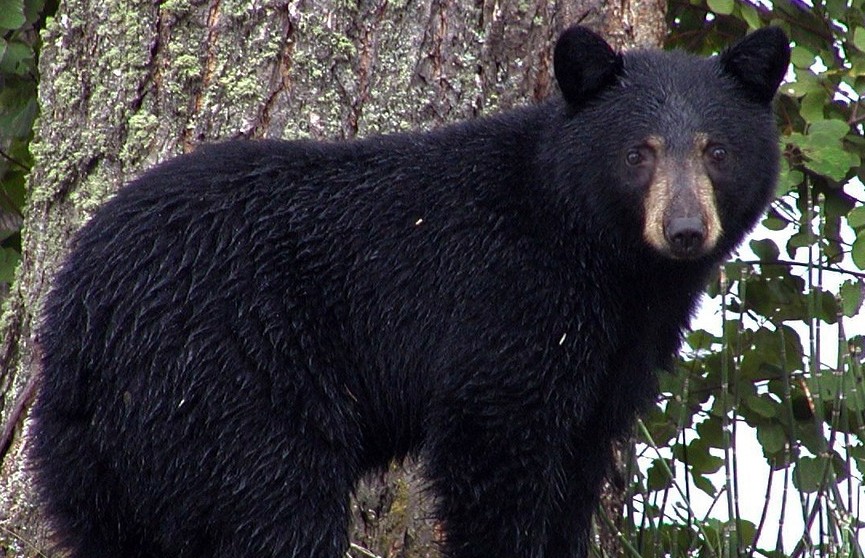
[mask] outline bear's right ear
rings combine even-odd
[[[622,58],[598,35],[586,28],[579,26],[572,26],[563,32],[557,42],[554,53],[554,70],[556,79],[566,101],[573,107],[577,107],[589,99],[605,87],[612,83],[622,67]]]

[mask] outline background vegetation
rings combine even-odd
[[[865,271],[865,129],[865,0],[759,3],[726,0],[668,2],[668,46],[711,55],[751,30],[769,24],[782,26],[794,42],[791,72],[776,106],[786,162],[776,201],[751,245],[723,269],[709,290],[707,319],[688,337],[677,371],[662,376],[663,396],[658,408],[637,425],[624,489],[630,494],[624,518],[598,518],[620,529],[622,547],[633,556],[863,556],[863,476],[865,472],[865,321],[862,314]],[[20,230],[26,197],[25,178],[31,163],[28,147],[38,106],[36,95],[39,28],[57,5],[47,0],[0,0],[0,295],[11,282],[20,252]],[[756,510],[743,502],[756,491],[767,505]],[[766,471],[765,481],[756,481],[758,469]],[[745,455],[750,445],[759,449],[755,456]]]
[[[638,427],[633,484],[634,497],[626,538],[640,556],[722,556],[863,556],[863,474],[865,470],[865,389],[862,304],[865,261],[865,180],[863,123],[865,119],[865,18],[862,1],[748,3],[731,0],[672,2],[668,4],[669,45],[710,55],[750,30],[769,24],[782,27],[793,40],[792,67],[777,103],[785,163],[776,201],[747,249],[725,266],[710,289],[707,307],[718,326],[691,332],[675,374],[663,376],[664,401]],[[754,510],[742,504],[755,493],[766,504]],[[760,450],[755,457],[746,455],[748,442]]]
[[[36,92],[38,81],[36,62],[39,40],[37,31],[44,14],[57,7],[52,4],[46,7],[46,0],[0,0],[0,296],[6,293],[20,257],[21,246],[20,233],[26,196],[25,191],[25,179],[32,163],[28,148],[38,107]]]

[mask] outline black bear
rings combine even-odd
[[[562,94],[535,106],[435,130],[338,143],[250,141],[209,146],[156,167],[117,193],[77,235],[46,303],[38,336],[44,378],[34,409],[33,471],[59,546],[75,558],[344,557],[349,496],[361,474],[413,453],[422,457],[444,529],[443,553],[450,558],[574,558],[586,555],[590,520],[609,458],[608,446],[656,396],[655,369],[669,366],[705,281],[763,213],[772,195],[780,160],[771,101],[790,59],[784,32],[770,28],[755,32],[719,56],[705,59],[678,52],[635,51],[619,55],[594,33],[576,26],[563,33],[554,50],[554,71]]]

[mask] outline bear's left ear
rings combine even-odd
[[[757,101],[766,104],[771,102],[788,68],[790,57],[789,41],[785,33],[777,27],[768,27],[753,32],[721,54],[720,61],[721,68],[739,82],[747,93]]]
[[[580,26],[572,26],[563,32],[557,42],[554,53],[554,70],[556,79],[565,99],[571,107],[576,107],[588,100],[602,89],[612,83],[622,67],[622,59],[601,37],[588,29]]]

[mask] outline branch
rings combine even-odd
[[[801,267],[812,267],[816,269],[855,276],[860,279],[865,279],[865,272],[854,271],[842,268],[810,263],[785,260],[763,261],[765,260],[734,260],[729,263],[753,265],[783,265]]]
[[[31,169],[24,164],[8,154],[4,150],[0,149],[0,156],[1,156],[11,163],[19,167],[28,173]]]
[[[11,445],[16,427],[22,422],[26,408],[36,391],[36,376],[34,373],[28,380],[24,388],[15,401],[7,422],[0,438],[0,462],[4,458]]]

